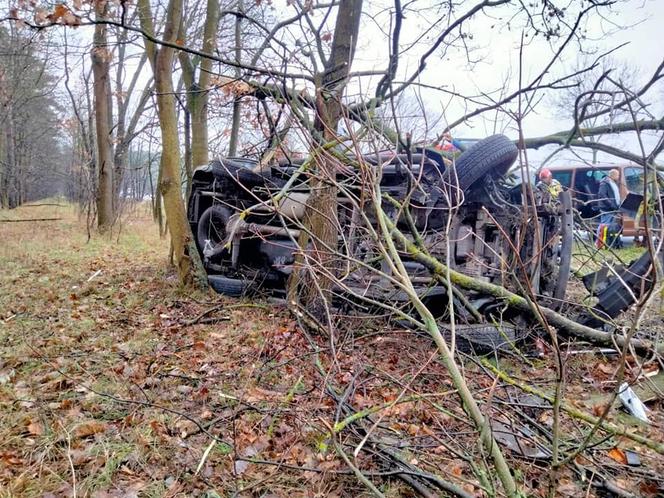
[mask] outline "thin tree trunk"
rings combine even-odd
[[[95,24],[94,43],[91,55],[94,80],[95,125],[96,127],[98,178],[97,197],[98,230],[103,233],[112,226],[114,218],[113,203],[113,159],[110,129],[110,79],[109,75],[110,69],[110,52],[107,47],[107,27],[103,24]],[[107,10],[107,3],[103,0],[95,3],[95,16],[98,21],[105,18]]]
[[[338,242],[337,200],[336,174],[338,162],[331,154],[324,152],[316,166],[317,175],[307,207],[304,220],[306,229],[301,232],[299,243],[301,248],[306,252],[314,273],[309,272],[309,276],[318,280],[314,286],[300,269],[296,268],[290,282],[289,296],[291,300],[298,294],[302,305],[319,315],[324,305],[329,302],[332,284],[336,272],[335,263],[336,259],[335,254]],[[340,3],[335,28],[332,50],[319,86],[316,90],[316,112],[315,127],[325,144],[337,139],[337,129],[341,114],[341,99],[353,59],[357,39],[362,8],[362,0],[347,0]]]
[[[193,175],[193,168],[192,148],[191,133],[191,115],[188,108],[184,108],[184,115],[184,164],[187,181],[186,190],[186,196],[189,197]]]
[[[158,188],[162,196],[171,240],[171,246],[180,282],[185,285],[207,286],[207,279],[192,238],[186,215],[184,203],[182,198],[178,126],[172,74],[174,55],[174,49],[164,46],[158,49],[154,44],[146,40],[146,48],[153,69],[157,99],[157,106],[162,142],[160,173]],[[183,4],[182,0],[169,0],[166,15],[166,24],[163,36],[164,40],[172,43],[176,40],[182,14]],[[148,0],[139,0],[142,26],[147,32],[152,33],[152,17]]]
[[[237,149],[239,137],[239,133],[241,112],[241,101],[240,97],[236,97],[233,102],[232,124],[229,145],[228,156],[235,156],[237,153]],[[242,47],[241,16],[236,16],[235,21],[235,59],[238,64],[241,64]],[[243,12],[243,4],[242,0],[238,0],[238,4],[237,8],[238,12]],[[239,77],[241,74],[239,66],[236,69],[236,77]]]
[[[191,155],[194,168],[208,163],[209,159],[208,126],[208,90],[212,66],[212,59],[202,59],[200,63],[198,83],[194,80],[196,75],[192,75],[190,93],[191,101],[190,113],[191,125]],[[212,53],[216,47],[217,33],[220,12],[219,11],[219,0],[207,0],[206,11],[202,48],[203,52]]]
[[[191,104],[189,115],[190,119],[191,139],[191,161],[194,168],[208,163],[209,156],[208,151],[209,146],[208,139],[208,125],[207,112],[208,99],[206,91],[198,85],[194,85],[193,90],[195,93],[189,101]]]

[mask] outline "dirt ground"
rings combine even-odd
[[[416,496],[414,489],[396,476],[395,461],[453,484],[465,496],[501,495],[499,483],[429,338],[383,321],[346,317],[335,341],[305,332],[286,309],[263,300],[232,300],[209,293],[181,290],[168,263],[168,243],[160,238],[146,208],[140,205],[111,236],[88,236],[76,209],[59,201],[61,206],[31,206],[0,212],[0,497],[11,497],[308,496],[371,496],[367,487],[353,474],[357,468],[386,496]],[[603,356],[587,345],[570,342],[563,345],[566,384],[558,439],[560,455],[570,460],[555,473],[550,464],[554,424],[552,407],[538,396],[495,378],[495,369],[546,396],[553,394],[557,370],[546,338],[500,358],[458,357],[523,492],[530,496],[611,496],[610,489],[622,496],[662,496],[664,473],[664,417],[661,398],[648,401],[650,424],[639,422],[614,405],[606,418],[614,429],[590,431],[594,425],[568,413],[577,411],[591,418],[602,414],[617,381],[619,363],[615,356]],[[629,355],[625,367],[626,380],[635,381],[662,368],[654,358],[643,362]],[[3,219],[53,218],[57,220],[11,223]],[[654,327],[662,321],[655,308],[646,317]],[[574,452],[585,439],[588,447],[578,455]]]

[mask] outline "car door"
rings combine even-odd
[[[599,215],[599,211],[597,203],[597,195],[599,188],[599,182],[596,177],[597,170],[587,167],[580,167],[576,169],[573,181],[573,187],[575,201],[574,206],[580,213],[582,218],[589,219],[595,218]]]

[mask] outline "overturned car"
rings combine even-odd
[[[371,239],[372,230],[362,230],[362,221],[376,224],[371,206],[356,202],[368,186],[366,172],[379,183],[384,213],[409,237],[423,244],[429,253],[455,270],[476,279],[501,285],[523,293],[525,286],[550,307],[557,308],[563,301],[569,276],[573,236],[573,218],[570,195],[564,191],[556,200],[544,195],[507,173],[519,155],[516,146],[503,135],[495,135],[474,143],[455,158],[430,148],[402,154],[389,152],[352,156],[337,174],[338,193],[337,214],[339,232],[339,251],[346,259],[363,262],[344,273],[341,294],[350,292],[354,298],[368,296],[372,299],[399,299],[397,290],[384,278],[389,269],[383,265]],[[285,289],[299,250],[298,241],[313,182],[303,161],[283,162],[261,169],[257,161],[226,157],[195,170],[188,206],[188,219],[212,287],[221,293],[237,296],[260,289],[278,293]],[[404,253],[402,258],[414,285],[434,314],[444,314],[447,287],[438,283],[428,269]],[[468,292],[458,313],[469,307],[485,315],[501,304],[480,293]]]

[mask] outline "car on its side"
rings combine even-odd
[[[368,234],[378,225],[371,203],[362,200],[374,185],[367,178],[379,179],[384,211],[404,233],[426,245],[428,252],[440,261],[447,261],[453,269],[480,280],[521,290],[526,283],[552,307],[562,304],[568,279],[572,241],[572,211],[568,193],[563,195],[560,203],[531,205],[523,195],[521,185],[508,181],[508,171],[519,154],[515,144],[504,135],[496,135],[477,141],[469,141],[468,148],[450,158],[431,149],[414,150],[411,154],[392,151],[349,157],[348,164],[337,171],[338,194],[339,259],[357,261],[356,269],[343,277],[343,290],[353,295],[351,299],[370,296],[372,300],[390,299],[396,294],[384,277],[390,266],[381,269],[380,252]],[[194,171],[188,207],[188,218],[212,286],[220,293],[236,295],[258,288],[277,292],[285,288],[299,249],[298,240],[313,179],[299,161],[277,163],[262,169],[256,161],[244,158],[222,158]],[[419,291],[427,295],[431,306],[443,312],[447,307],[446,289],[426,267],[404,251],[404,263]],[[476,292],[469,292],[465,302],[475,310],[490,313],[492,307],[502,311],[501,304]],[[402,213],[405,207],[410,213],[410,219]]]

